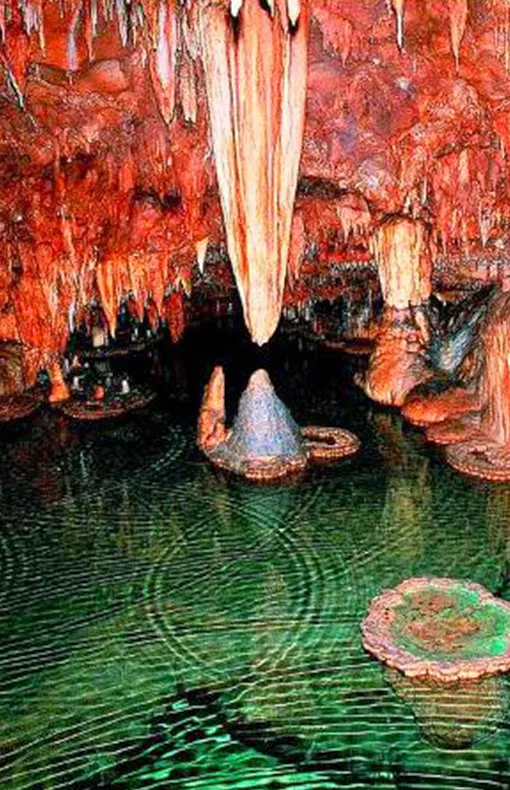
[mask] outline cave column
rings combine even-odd
[[[426,228],[422,223],[407,217],[396,217],[386,222],[377,229],[371,241],[371,248],[377,264],[383,297],[385,306],[399,310],[404,310],[421,305],[429,299],[431,292],[431,259]]]
[[[378,228],[371,240],[371,247],[378,269],[384,303],[384,311],[377,337],[375,349],[371,357],[366,377],[358,380],[369,396],[384,405],[402,406],[408,394],[418,385],[428,380],[432,374],[427,365],[427,349],[430,337],[426,312],[423,308],[431,294],[432,265],[427,231],[423,223],[408,217],[393,217]]]

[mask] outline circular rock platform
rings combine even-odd
[[[110,397],[97,401],[92,398],[70,399],[59,404],[58,408],[67,416],[75,420],[92,421],[118,418],[132,411],[145,407],[155,399],[157,393],[151,392],[132,392],[128,394]]]
[[[402,415],[406,421],[416,427],[426,428],[452,418],[459,417],[466,413],[477,411],[482,407],[478,393],[473,393],[461,387],[453,387],[442,391],[417,394],[411,394],[406,401],[402,409]]]
[[[310,460],[320,463],[330,460],[333,461],[355,454],[360,448],[360,442],[357,436],[344,429],[331,427],[319,426],[308,426],[300,429],[304,440],[304,449]]]
[[[429,426],[426,432],[427,441],[435,444],[444,446],[457,444],[468,441],[473,441],[480,438],[481,434],[480,425],[480,416],[477,412],[473,414],[467,414],[461,417],[447,420],[443,422]]]
[[[34,392],[28,392],[17,395],[0,397],[0,423],[6,423],[22,419],[27,417],[34,413],[42,404],[42,399],[40,393]]]
[[[461,680],[475,680],[510,670],[510,603],[496,598],[479,584],[445,578],[413,578],[402,583],[394,589],[384,592],[372,601],[368,615],[362,624],[363,643],[366,650],[391,667],[398,670],[408,677],[433,680],[442,683],[455,683]]]
[[[446,450],[446,460],[453,468],[462,473],[470,476],[494,482],[510,482],[510,448],[485,438],[478,438],[473,440],[449,446]]]

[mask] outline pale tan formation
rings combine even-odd
[[[254,342],[261,345],[268,341],[276,329],[280,317],[289,253],[293,212],[304,129],[307,70],[308,20],[307,3],[277,1],[266,8],[259,2],[232,3],[204,2],[200,8],[200,36],[215,161],[229,254],[240,294],[246,322]]]
[[[452,51],[455,60],[457,73],[460,65],[460,49],[465,32],[468,15],[468,0],[449,0],[450,28],[450,36]]]
[[[372,399],[384,405],[401,407],[409,394],[414,388],[432,378],[432,371],[428,368],[426,360],[427,339],[419,327],[409,328],[401,328],[393,324],[391,314],[383,324],[365,376],[357,375],[356,381]]]
[[[401,310],[422,304],[430,297],[432,264],[426,229],[422,223],[407,217],[397,217],[381,225],[371,239],[371,248],[377,263],[383,296],[385,305]]]
[[[177,45],[178,41],[177,32],[177,13],[175,0],[169,0],[159,3],[157,11],[152,17],[152,28],[150,32],[152,46],[150,52],[149,65],[152,82],[161,115],[166,123],[170,124],[174,114],[175,104],[175,92],[176,78],[175,69]]]
[[[398,45],[401,50],[404,48],[404,14],[405,0],[391,0],[391,4],[395,13],[396,17],[397,29],[397,41]]]
[[[205,389],[199,416],[198,429],[198,445],[204,451],[211,451],[228,437],[225,425],[225,378],[222,366],[216,366]]]

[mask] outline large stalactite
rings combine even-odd
[[[254,341],[262,345],[272,336],[279,320],[288,261],[295,195],[302,144],[306,91],[308,26],[307,12],[304,3],[298,15],[296,3],[278,3],[274,9],[265,10],[261,4],[247,1],[227,8],[220,4],[206,3],[201,7],[200,29],[215,158],[229,252],[243,304],[246,321]]]

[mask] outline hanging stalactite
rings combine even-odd
[[[306,85],[308,29],[306,8],[302,8],[299,28],[293,32],[279,5],[275,20],[257,3],[248,2],[239,11],[239,30],[235,32],[228,10],[223,6],[207,4],[202,7],[200,20],[202,49],[213,144],[229,252],[244,308],[245,318],[254,341],[260,344],[266,343],[275,330],[280,316],[289,249],[293,209],[303,134]]]
[[[452,51],[455,61],[457,73],[459,71],[460,63],[460,49],[465,32],[468,14],[468,4],[467,0],[449,0],[450,34]]]

